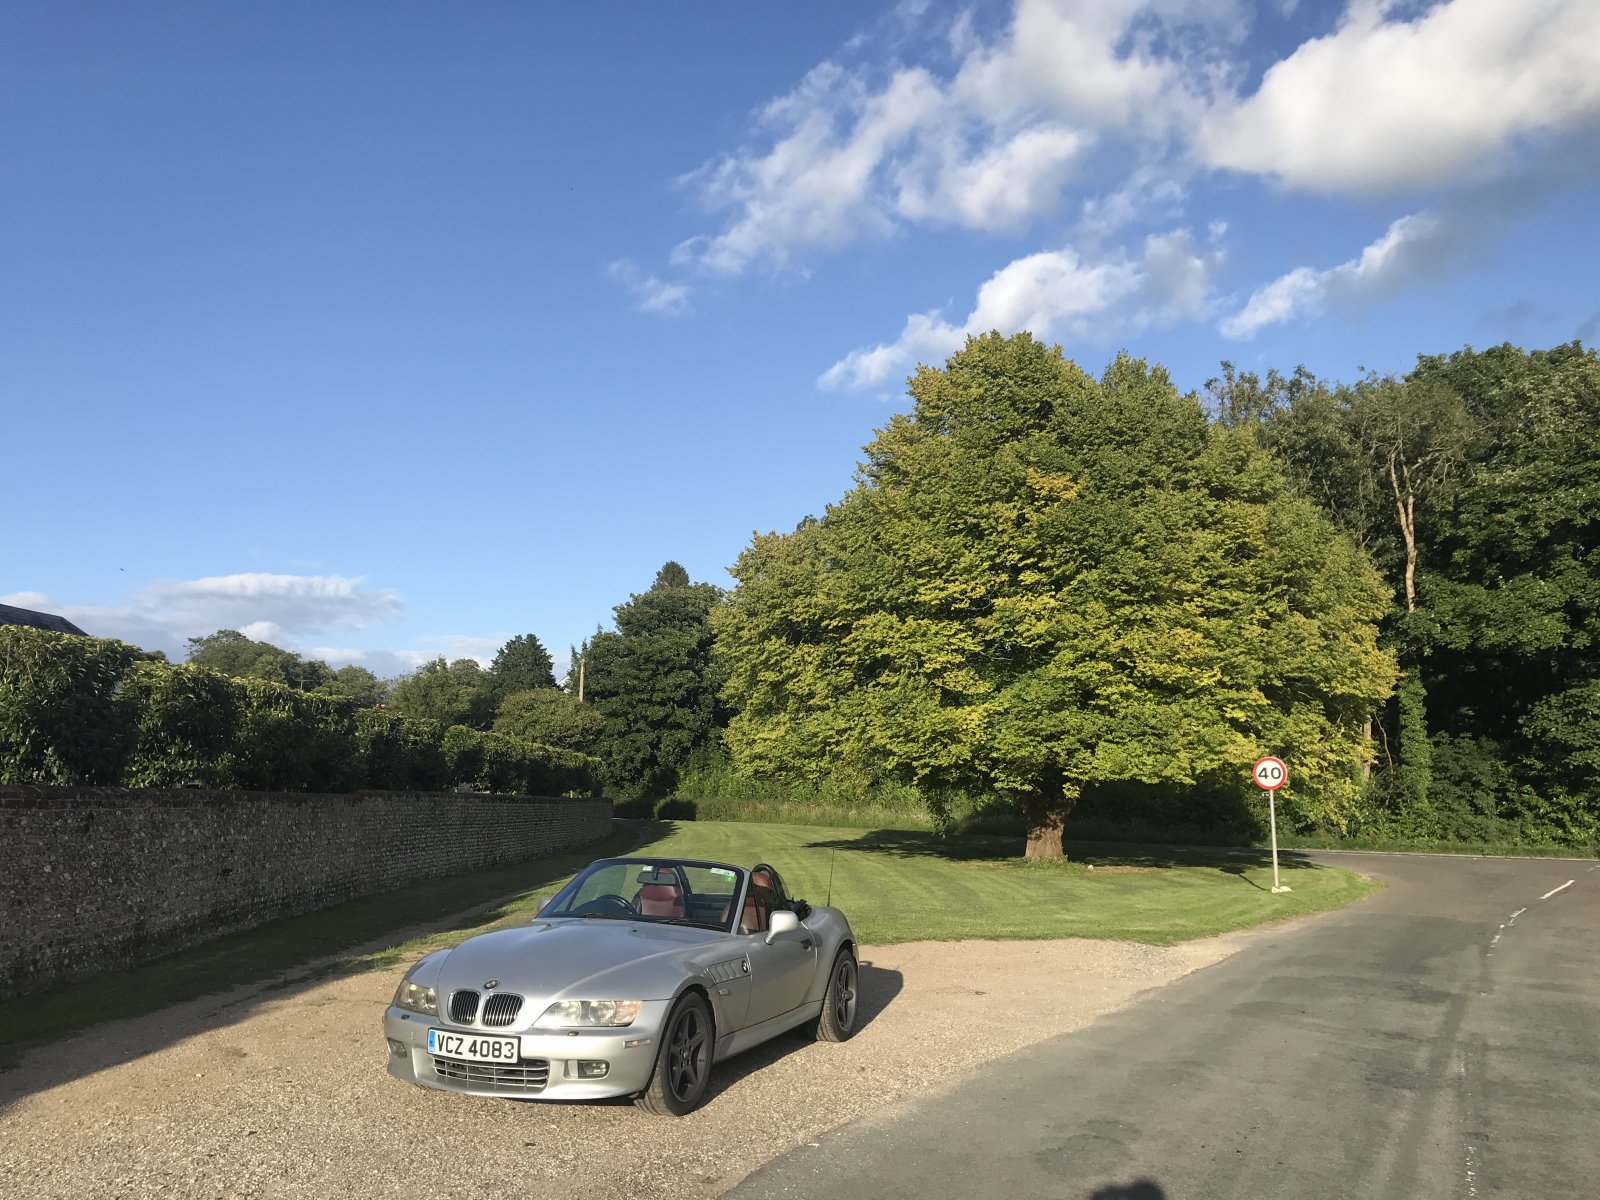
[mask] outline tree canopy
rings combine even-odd
[[[510,693],[501,700],[493,725],[494,731],[525,740],[590,754],[599,740],[605,725],[605,719],[593,705],[580,702],[575,697],[555,688],[539,688]]]
[[[1360,724],[1393,686],[1393,660],[1376,645],[1386,588],[1356,547],[1296,495],[1249,434],[1209,422],[1196,399],[1179,395],[1164,372],[1120,356],[1099,382],[1027,334],[971,338],[943,369],[921,368],[911,382],[912,414],[894,417],[869,446],[855,487],[822,516],[785,535],[758,535],[733,568],[740,585],[715,617],[734,715],[725,736],[741,769],[757,774],[814,776],[837,767],[889,774],[917,785],[935,807],[950,790],[998,791],[1016,802],[1029,821],[1029,855],[1058,856],[1066,817],[1084,789],[1127,780],[1156,785],[1221,781],[1242,790],[1253,756],[1272,749],[1296,761],[1293,803],[1307,816],[1337,827],[1355,810],[1358,768],[1367,753]]]
[[[1600,538],[1600,357],[1576,343],[1530,354],[1510,345],[1420,358],[1405,379],[1371,377],[1355,387],[1332,387],[1297,374],[1298,386],[1229,372],[1213,390],[1224,418],[1253,428],[1305,494],[1366,547],[1388,580],[1394,600],[1385,632],[1407,672],[1379,728],[1389,780],[1386,817],[1402,831],[1491,838],[1510,825],[1536,837],[1571,841],[1600,837],[1600,621],[1600,566],[1593,551]]]
[[[510,638],[497,653],[490,668],[498,686],[507,694],[541,688],[554,688],[556,684],[551,657],[538,638],[531,633]]]
[[[335,672],[322,660],[307,659],[272,644],[251,639],[238,631],[223,629],[210,635],[188,639],[187,662],[234,677],[263,679],[306,691],[326,687],[333,679]]]
[[[420,665],[415,672],[394,682],[389,697],[389,706],[400,715],[437,721],[446,726],[462,725],[481,730],[488,729],[493,722],[498,694],[493,676],[472,659],[459,659],[449,663],[441,657]]]
[[[660,570],[652,587],[614,609],[616,630],[597,632],[578,652],[585,678],[585,698],[606,722],[594,752],[606,762],[612,791],[628,798],[664,795],[672,789],[678,770],[690,755],[716,741],[723,716],[718,696],[722,679],[714,657],[711,613],[722,603],[723,591],[709,584],[691,584],[685,571],[670,561]]]

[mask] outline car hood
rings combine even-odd
[[[730,936],[714,930],[617,920],[556,919],[475,936],[449,952],[440,963],[437,987],[442,997],[459,989],[483,989],[488,981],[497,980],[495,990],[521,993],[532,1010],[534,1001],[545,1005],[558,999],[671,999],[689,972],[689,959],[707,946]]]

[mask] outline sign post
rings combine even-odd
[[[1275,813],[1275,792],[1287,782],[1287,770],[1282,760],[1272,756],[1265,756],[1253,765],[1252,773],[1255,784],[1268,795],[1273,873],[1272,894],[1289,893],[1290,887],[1280,885]]]

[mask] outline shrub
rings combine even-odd
[[[241,691],[241,712],[235,743],[235,786],[248,789],[299,791],[348,791],[363,786],[362,763],[355,734],[353,705],[346,699],[325,694],[301,692],[280,684],[250,678],[232,681]]]
[[[18,626],[0,626],[0,782],[119,784],[133,739],[127,700],[120,686],[131,665],[157,657],[118,641],[88,638]]]
[[[375,789],[436,791],[448,786],[450,773],[441,744],[443,733],[437,722],[416,718],[406,718],[392,712],[375,709],[359,709],[354,713],[356,742],[367,787]]]
[[[601,765],[588,755],[493,733],[365,708],[334,692],[304,692],[263,679],[236,678],[192,664],[175,666],[123,643],[9,626],[0,628],[0,782],[172,786],[322,792],[374,788],[435,791],[455,783],[494,792],[538,795],[593,794]]]
[[[235,745],[240,717],[241,690],[235,680],[207,668],[137,662],[128,672],[123,685],[134,734],[132,750],[121,781],[134,787],[165,787],[195,785],[219,789],[235,785]]]
[[[478,731],[457,724],[446,731],[442,744],[451,782],[477,790],[532,795],[591,794],[600,775],[599,760],[564,749],[516,739],[503,734]]]

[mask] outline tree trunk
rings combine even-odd
[[[1373,719],[1369,717],[1362,725],[1363,748],[1370,746],[1373,740],[1374,730],[1374,724]],[[1360,781],[1364,783],[1370,780],[1372,772],[1372,763],[1370,758],[1365,758],[1361,765]]]
[[[1064,860],[1063,831],[1066,818],[1076,801],[1080,789],[1074,784],[1063,784],[1053,788],[1046,787],[1026,798],[1021,805],[1028,829],[1025,857],[1029,859]]]
[[[1404,587],[1407,613],[1414,613],[1416,608],[1415,576],[1418,556],[1416,540],[1415,513],[1415,493],[1412,487],[1409,468],[1402,464],[1404,472],[1404,484],[1396,470],[1395,455],[1391,453],[1388,463],[1388,471],[1405,548]]]
[[[1041,808],[1036,815],[1030,814],[1028,818],[1028,831],[1025,858],[1065,860],[1063,842],[1064,813],[1047,810]]]

